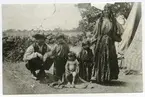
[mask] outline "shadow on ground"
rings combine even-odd
[[[102,85],[107,86],[120,86],[124,87],[127,86],[127,82],[119,81],[112,81],[104,84],[100,84]]]
[[[94,84],[88,84],[87,82],[88,87],[84,89],[82,89],[82,86],[78,86],[78,88],[73,88],[67,89],[69,88],[57,89],[53,88],[49,86],[48,87],[48,83],[54,82],[56,79],[52,74],[48,73],[47,76],[46,80],[41,81],[37,81],[31,78],[30,73],[26,68],[24,64],[25,63],[19,62],[21,63],[9,63],[7,62],[3,64],[3,93],[4,95],[19,94],[59,94],[82,93],[104,93],[138,93],[143,91],[143,84],[142,75],[126,75],[120,72],[118,80],[114,80],[110,83],[102,85],[93,83]],[[86,84],[82,85],[85,86]]]

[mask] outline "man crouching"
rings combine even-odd
[[[65,73],[66,79],[68,83],[68,85],[67,83],[68,87],[75,87],[75,82],[79,72],[79,62],[77,61],[75,53],[71,52],[68,54],[68,59],[66,64],[65,67]]]
[[[26,64],[26,68],[31,71],[32,75],[33,78],[35,79],[39,79],[45,77],[45,70],[49,70],[49,69],[51,66],[53,62],[54,61],[50,58],[46,58],[48,57],[48,52],[50,52],[51,51],[49,47],[45,42],[46,37],[44,36],[46,35],[39,34],[35,34],[33,37],[35,38],[35,42],[27,48],[26,52],[25,52],[23,60],[27,62]],[[36,70],[39,70],[39,73],[36,73]]]

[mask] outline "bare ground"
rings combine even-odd
[[[142,92],[143,90],[143,86],[142,75],[124,75],[121,70],[119,77],[120,78],[116,81],[113,81],[112,84],[107,85],[91,84],[85,89],[65,88],[61,89],[57,89],[50,87],[46,84],[42,83],[31,78],[30,73],[25,67],[24,63],[22,62],[18,63],[14,63],[6,62],[3,65],[3,93],[4,95],[15,94],[51,94],[56,93],[54,94],[59,94],[66,93],[64,94],[71,93],[127,93]],[[92,86],[95,88],[88,88]],[[51,71],[52,70],[48,71],[51,72]]]

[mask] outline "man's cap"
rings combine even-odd
[[[34,37],[36,39],[46,39],[47,37],[43,34],[36,34],[31,37]]]
[[[61,34],[57,36],[57,39],[65,39],[65,36],[62,34]]]

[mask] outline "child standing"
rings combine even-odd
[[[82,44],[82,49],[79,54],[78,58],[80,63],[80,69],[79,76],[85,80],[88,81],[90,81],[91,77],[92,70],[93,58],[93,54],[91,49],[90,48],[90,42],[88,41],[84,41]]]
[[[74,87],[75,86],[75,82],[78,74],[79,72],[79,63],[76,58],[76,56],[74,52],[70,52],[68,55],[68,59],[66,64],[65,67],[65,76],[68,83],[68,86]]]
[[[66,41],[65,40],[65,36],[63,34],[59,34],[61,35],[58,35],[57,39],[57,43],[52,51],[52,55],[54,58],[54,75],[55,75],[60,79],[57,81],[62,81],[63,75],[65,72],[65,64],[66,64],[69,51],[69,47]]]

